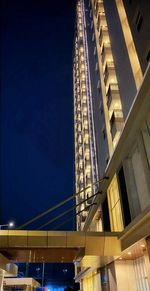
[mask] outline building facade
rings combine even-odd
[[[120,0],[77,0],[77,7],[76,28],[74,50],[73,70],[74,92],[74,121],[75,143],[75,171],[77,199],[77,230],[107,232],[118,232],[118,238],[121,243],[122,252],[118,258],[112,258],[112,261],[91,265],[91,269],[85,270],[84,263],[80,261],[81,273],[77,275],[83,290],[117,290],[121,291],[128,290],[150,290],[150,68],[149,64],[150,54],[150,25],[148,16],[150,8],[148,1]]]

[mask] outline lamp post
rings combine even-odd
[[[44,284],[44,280],[45,266],[45,262],[43,260],[42,269],[42,289],[43,291]]]
[[[10,228],[14,227],[14,222],[9,222],[8,224],[4,224],[0,225],[0,229],[1,231],[2,227],[6,227]]]

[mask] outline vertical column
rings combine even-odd
[[[3,291],[3,285],[4,275],[2,274],[0,274],[0,291]]]
[[[145,262],[147,274],[147,276],[149,287],[150,289],[150,235],[148,238],[147,236],[146,242],[147,248],[147,252],[144,257],[145,258]]]
[[[28,285],[27,285],[25,289],[25,291],[32,291],[32,286]]]

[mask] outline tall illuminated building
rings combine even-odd
[[[118,0],[78,0],[77,5],[76,30],[75,36],[73,68],[74,96],[74,121],[75,143],[75,166],[76,192],[83,190],[77,197],[77,212],[81,212],[77,217],[77,229],[86,231],[119,232],[118,237],[121,243],[122,251],[120,258],[112,258],[111,262],[99,263],[99,267],[95,268],[91,266],[88,276],[81,261],[81,274],[77,275],[83,290],[116,290],[123,291],[150,290],[150,70],[149,66],[150,54],[150,30],[149,15],[150,5],[148,1]],[[94,289],[92,279],[102,283],[97,285],[99,289]],[[95,185],[95,182],[109,176],[108,180],[104,179],[101,183]],[[101,194],[93,196],[99,190]],[[132,280],[129,278],[132,273]],[[93,198],[87,200],[90,196]]]

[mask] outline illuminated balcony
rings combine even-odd
[[[87,212],[90,210],[90,204],[92,203],[87,203],[87,200],[84,204],[85,212],[88,214]]]
[[[78,125],[76,129],[79,135],[80,133],[81,135],[82,129],[81,124],[78,124]]]
[[[89,131],[88,127],[83,129],[84,135],[89,135]]]
[[[96,6],[97,0],[94,0],[94,6],[96,9]]]
[[[85,65],[85,61],[80,59],[80,67]]]
[[[85,144],[89,144],[89,133],[86,133],[84,136],[84,140]]]
[[[82,135],[80,134],[78,137],[78,143],[81,144],[83,143]]]
[[[82,160],[79,164],[79,170],[82,171],[83,169],[83,164]]]
[[[90,186],[92,182],[92,181],[91,177],[86,177],[86,186]]]
[[[111,48],[109,43],[107,44],[103,44],[101,53],[101,57],[103,65],[107,62],[112,61],[112,53]]]
[[[82,147],[79,147],[79,155],[81,158],[83,154],[83,150]]]
[[[82,213],[81,217],[81,221],[82,223],[85,222],[87,215],[83,215]]]
[[[86,95],[85,97],[82,101],[82,104],[83,108],[87,108],[87,106]]]
[[[79,106],[81,102],[80,99],[81,98],[77,98],[75,102],[77,107]]]
[[[85,62],[83,61],[81,61],[80,67],[80,71],[82,69],[85,69]]]
[[[83,174],[80,174],[79,179],[80,184],[81,183],[84,183],[84,179]]]
[[[114,63],[112,62],[107,62],[105,67],[104,74],[104,79],[105,85],[112,83],[116,83],[117,79],[116,81],[116,76],[115,72]]]
[[[81,109],[80,105],[79,107],[78,105],[76,112],[77,110],[77,115],[79,113],[80,115]]]
[[[88,100],[87,99],[86,93],[82,92],[82,100],[84,103]]]
[[[81,80],[81,86],[83,92],[86,88],[86,84],[85,80]]]
[[[79,35],[78,39],[78,42],[79,46],[83,46],[83,36],[81,37]]]
[[[108,109],[110,109],[111,110],[116,108],[117,109],[122,109],[117,107],[118,105],[119,107],[120,102],[119,89],[117,84],[110,84],[107,92],[107,103]]]
[[[80,119],[76,119],[75,123],[77,124],[81,124],[82,120]]]
[[[88,159],[86,156],[85,161],[85,166],[86,168],[91,166],[90,156]]]
[[[110,120],[110,124],[111,130],[112,139],[114,139],[117,132],[121,132],[121,131],[123,127],[123,115],[122,110],[114,110]]]
[[[86,206],[88,206],[88,205],[92,204],[93,198],[90,198],[91,197],[89,196],[86,197],[90,199],[87,200],[86,202]]]
[[[87,116],[87,107],[85,107],[83,111],[83,115],[86,116]]]
[[[81,122],[81,112],[77,114],[76,115],[76,122],[78,122],[76,123]]]
[[[85,94],[87,93],[86,88],[86,86],[84,85],[82,85],[81,88],[82,93]]]
[[[83,121],[87,121],[88,119],[88,117],[87,112],[84,112],[83,115]]]
[[[90,151],[88,149],[85,153],[85,159],[89,160],[90,158]]]
[[[104,6],[102,1],[97,1],[95,8],[96,17],[97,17],[99,12],[103,12],[104,10]]]
[[[106,27],[107,24],[106,21],[105,13],[100,13],[98,14],[97,27],[98,32],[99,31],[100,27]]]
[[[87,149],[89,152],[89,147],[90,145],[88,140],[88,143],[85,143],[84,141],[84,148],[85,152]]]
[[[108,31],[107,27],[101,27],[99,37],[99,43],[101,47],[104,42],[106,44],[109,43],[109,38]]]

